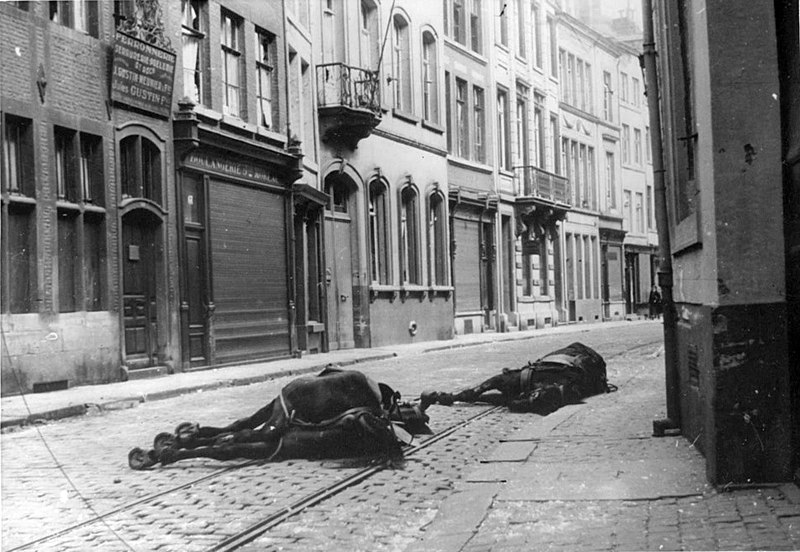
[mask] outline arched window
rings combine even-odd
[[[369,221],[370,243],[370,257],[371,279],[374,284],[390,284],[390,251],[387,210],[388,206],[388,196],[386,186],[378,180],[371,182],[369,189]]]
[[[394,101],[394,108],[408,113],[412,112],[411,85],[411,68],[409,26],[407,21],[400,15],[395,15],[393,19],[393,37],[392,78]]]
[[[434,35],[427,30],[423,35],[422,83],[423,101],[423,118],[430,122],[439,124],[438,80],[438,69],[437,46]]]
[[[418,198],[416,190],[411,186],[407,186],[401,193],[400,220],[400,252],[402,276],[402,284],[421,284],[419,254],[420,247],[419,240]]]
[[[433,193],[429,199],[428,218],[429,236],[428,234],[429,246],[429,264],[431,275],[431,284],[437,286],[444,286],[448,285],[447,262],[446,233],[446,222],[445,203],[442,195],[438,193]]]
[[[120,143],[122,195],[128,197],[145,198],[160,204],[162,203],[162,161],[160,149],[151,141],[141,135],[132,135],[123,139]]]

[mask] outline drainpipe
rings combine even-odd
[[[652,130],[651,143],[653,162],[655,213],[657,220],[657,230],[659,242],[659,253],[658,282],[661,289],[664,319],[664,335],[667,419],[653,420],[653,436],[664,436],[668,430],[675,431],[681,430],[679,371],[676,332],[676,311],[672,294],[673,282],[671,248],[666,195],[665,172],[661,139],[662,133],[653,16],[653,0],[643,0],[643,54],[640,59],[644,71],[649,110],[650,125]]]

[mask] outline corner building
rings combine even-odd
[[[77,1],[73,2],[5,2],[0,5],[0,30],[10,46],[2,51],[3,78],[0,85],[0,124],[2,128],[2,264],[3,394],[60,389],[77,384],[117,381],[139,371],[170,371],[180,364],[176,243],[171,110],[173,103],[171,74],[176,64],[175,42],[164,29],[161,10],[152,10],[149,19],[134,21],[123,3]],[[147,82],[130,69],[135,59],[151,70]]]
[[[675,366],[674,395],[667,394],[668,408],[674,405],[683,435],[704,453],[708,480],[715,484],[796,481],[800,464],[800,375],[797,359],[800,330],[800,278],[800,183],[797,152],[800,145],[800,111],[797,103],[800,68],[800,16],[796,2],[653,2],[653,16],[658,57],[659,104],[664,148],[665,185],[676,322]]]

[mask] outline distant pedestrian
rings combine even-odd
[[[657,286],[653,285],[650,293],[648,302],[649,304],[649,319],[660,318],[661,314],[662,298]]]

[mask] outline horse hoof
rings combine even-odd
[[[178,425],[175,431],[175,435],[177,443],[185,443],[195,439],[199,432],[199,424],[189,422],[185,422]]]
[[[162,432],[157,435],[154,440],[153,444],[153,448],[157,455],[163,448],[170,448],[174,447],[177,441],[176,437],[172,433]]]
[[[160,462],[162,466],[168,465],[177,461],[176,453],[177,451],[173,448],[165,448],[160,450],[157,454],[157,462]]]
[[[158,461],[154,450],[146,451],[138,447],[136,447],[129,452],[128,459],[129,467],[134,470],[142,470],[147,469],[155,465]]]

